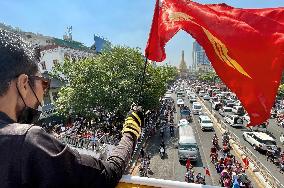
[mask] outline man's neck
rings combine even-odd
[[[9,95],[4,95],[6,96],[0,97],[0,111],[4,113],[8,116],[13,120],[16,122],[17,122],[16,108],[15,105],[12,104],[11,99],[7,96]]]

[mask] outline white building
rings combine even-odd
[[[76,60],[88,57],[92,57],[96,54],[93,51],[89,50],[90,51],[85,50],[73,49],[69,47],[65,47],[57,45],[49,45],[41,48],[41,55],[40,68],[41,72],[51,72],[55,64],[61,64],[64,62],[65,58],[69,58],[75,60]]]
[[[52,70],[56,64],[62,64],[66,58],[74,60],[78,60],[83,58],[92,57],[96,55],[95,51],[90,49],[91,48],[86,47],[81,43],[74,41],[63,40],[54,38],[52,39],[51,40],[52,45],[46,45],[41,47],[41,59],[39,67],[41,72],[46,74],[52,71]],[[52,79],[51,86],[49,93],[49,95],[45,97],[44,102],[46,104],[52,104],[57,97],[59,89],[65,84],[56,79]]]

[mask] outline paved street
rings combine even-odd
[[[152,158],[151,159],[150,168],[152,172],[150,172],[149,177],[181,181],[184,181],[184,176],[186,171],[185,164],[179,162],[178,157],[178,149],[176,148],[178,141],[178,133],[176,128],[175,131],[175,137],[170,137],[169,129],[167,129],[165,134],[166,154],[166,159],[161,159],[159,155],[159,146],[161,141],[158,129],[156,135],[149,140],[147,147],[147,152],[151,154]],[[217,127],[214,132],[203,132],[200,127],[197,121],[198,116],[194,116],[194,121],[189,124],[193,127],[199,148],[200,153],[199,160],[195,163],[193,163],[195,174],[200,172],[204,175],[204,167],[208,167],[210,172],[211,176],[206,176],[206,184],[220,186],[219,181],[220,175],[216,173],[214,166],[210,161],[210,149],[212,145],[211,141],[215,132],[221,139],[221,133]],[[252,174],[248,173],[248,175],[254,187],[261,187],[259,183]],[[175,115],[175,123],[177,123],[180,118],[179,108],[176,108],[177,112]],[[237,160],[241,161],[240,157],[232,150],[232,154],[236,156]],[[189,102],[186,97],[185,105],[190,106],[192,105]],[[176,102],[176,96],[174,93],[172,96]]]

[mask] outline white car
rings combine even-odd
[[[207,94],[206,93],[203,97],[204,100],[210,100],[210,96]]]
[[[247,112],[243,117],[244,120],[248,123],[250,123],[250,118]]]
[[[180,119],[178,125],[179,126],[189,125],[189,122],[185,119]]]
[[[232,114],[232,108],[228,107],[223,107],[218,110],[220,111],[218,111],[221,116],[224,117],[230,114],[231,112]]]
[[[211,130],[213,131],[214,129],[212,120],[206,115],[200,115],[199,117],[199,121],[201,128],[201,130]]]
[[[200,90],[199,92],[199,96],[202,97],[206,94],[204,90]]]
[[[260,150],[265,151],[275,149],[277,149],[276,141],[270,136],[268,134],[261,132],[244,132],[243,135],[244,140],[248,142],[248,143],[252,145],[255,150]]]
[[[195,94],[191,94],[189,97],[189,102],[192,103],[197,101],[197,98]]]
[[[237,115],[244,115],[245,113],[244,108],[241,106],[233,106],[232,108],[232,112],[236,114]]]
[[[226,115],[224,119],[226,123],[228,123],[230,126],[235,127],[242,127],[243,125],[243,120],[240,116],[231,114],[227,114],[229,115]]]
[[[200,103],[198,102],[193,102],[192,107],[192,113],[195,115],[200,115],[202,112],[202,107]]]
[[[185,104],[183,99],[177,99],[177,105],[178,107],[183,106],[185,105],[183,104]]]

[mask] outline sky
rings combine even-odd
[[[132,47],[139,47],[143,53],[145,48],[152,20],[155,0],[74,0],[50,0],[46,1],[36,0],[0,0],[0,22],[10,25],[14,27],[18,27],[24,31],[28,31],[54,37],[62,38],[68,26],[73,26],[73,39],[81,42],[88,46],[93,45],[93,34],[107,38],[113,45],[124,45]],[[188,66],[192,64],[192,50],[193,40],[191,36],[181,30],[166,46],[167,59],[163,62],[172,65],[179,65],[181,58],[181,51],[185,50],[185,60]],[[200,3],[225,3],[232,6],[242,8],[284,7],[284,0],[194,0]]]

